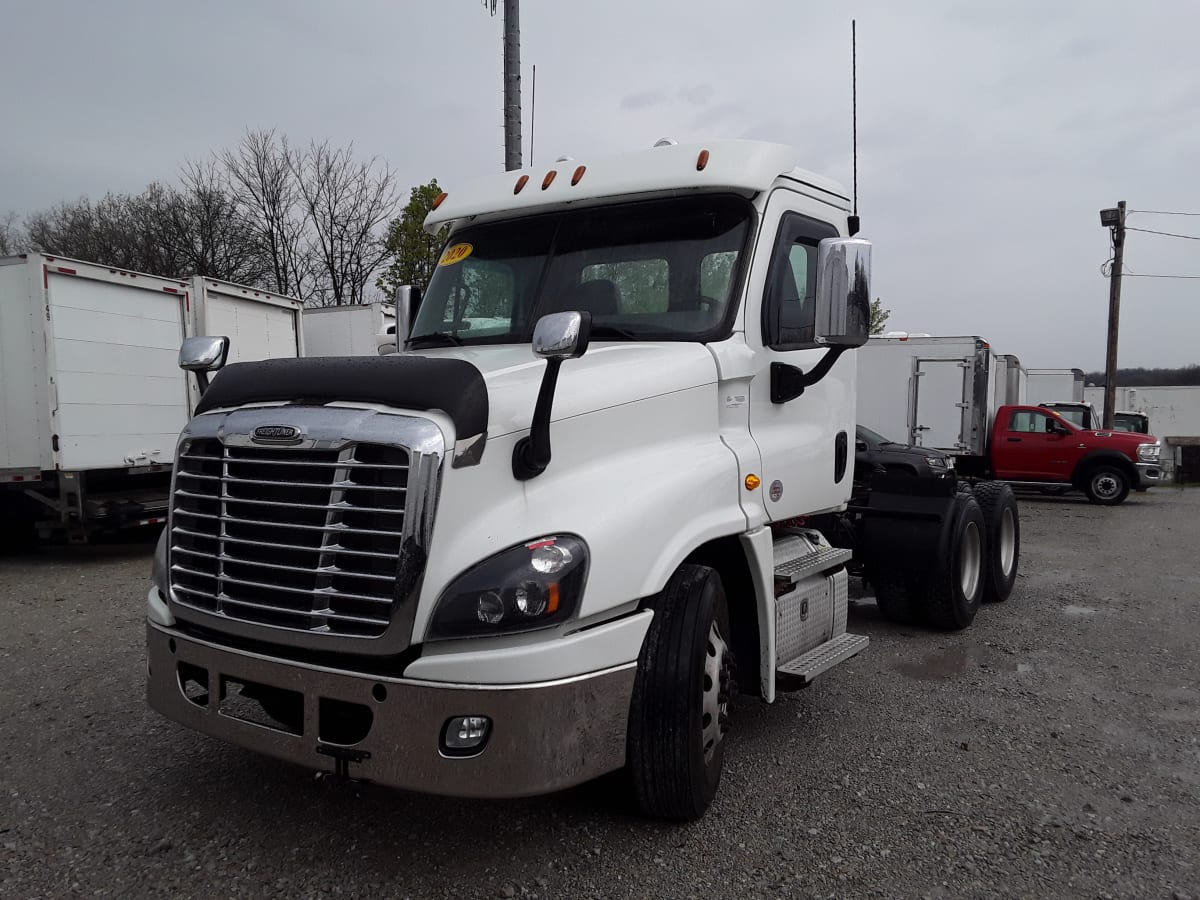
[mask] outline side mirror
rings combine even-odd
[[[179,352],[179,365],[181,369],[193,372],[196,376],[201,392],[207,390],[209,381],[207,373],[219,370],[226,364],[231,340],[226,336],[198,336],[185,339]]]
[[[398,345],[408,338],[417,314],[422,297],[422,293],[419,287],[411,285],[397,286],[394,299],[396,320],[395,328],[396,342]]]
[[[586,351],[590,339],[591,313],[574,311],[548,314],[541,317],[536,324],[532,342],[532,349],[536,356],[550,360],[560,360],[581,357]]]
[[[831,347],[852,348],[864,345],[868,339],[870,323],[870,290],[871,242],[858,238],[826,238],[819,242],[815,291],[815,342]]]
[[[855,443],[855,448],[856,452],[864,452],[868,450],[868,446],[865,440],[858,439]]]
[[[397,353],[399,349],[397,338],[395,325],[391,325],[386,327],[383,331],[375,335],[375,339],[377,350],[377,354],[381,356]]]
[[[553,401],[559,370],[564,360],[580,357],[586,352],[590,338],[591,316],[589,312],[572,311],[549,314],[540,318],[535,327],[532,344],[534,355],[548,360],[535,406],[529,435],[521,439],[514,448],[512,465],[514,477],[519,480],[528,480],[541,474],[549,465],[551,458],[551,446],[549,432]]]

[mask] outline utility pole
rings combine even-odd
[[[503,93],[505,152],[505,169],[510,171],[522,168],[522,142],[519,19],[519,0],[504,0],[503,29],[504,33],[503,56]]]
[[[1115,418],[1115,410],[1120,300],[1125,232],[1126,202],[1121,200],[1115,208],[1101,210],[1101,225],[1110,229],[1114,254],[1110,274],[1110,284],[1108,334],[1103,422],[1103,429],[1112,430]]]

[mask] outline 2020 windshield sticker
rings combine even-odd
[[[450,266],[461,262],[470,256],[473,250],[473,244],[463,242],[448,246],[444,251],[438,261],[438,266]]]

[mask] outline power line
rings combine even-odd
[[[1178,216],[1185,216],[1200,217],[1200,212],[1161,211],[1159,210],[1129,210],[1128,214],[1138,213],[1143,214],[1159,215]]]
[[[1183,275],[1161,274],[1135,274],[1126,270],[1124,273],[1125,277],[1141,277],[1152,278],[1175,279],[1200,279],[1200,275]]]
[[[1200,236],[1196,236],[1146,229],[1130,226],[1126,226],[1126,230],[1178,238],[1194,240],[1200,240]]]

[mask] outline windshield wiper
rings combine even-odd
[[[439,345],[444,346],[462,346],[464,342],[462,338],[456,335],[444,332],[434,332],[425,334],[409,337],[409,345],[414,345],[418,342],[432,341],[435,346]]]

